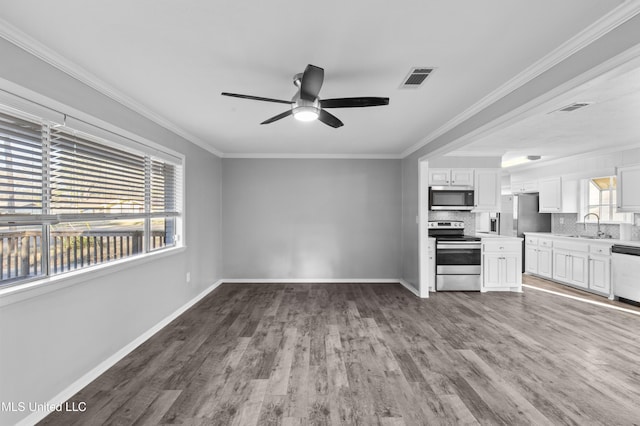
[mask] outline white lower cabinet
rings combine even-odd
[[[535,234],[526,236],[525,256],[526,262],[525,268],[526,272],[603,295],[611,296],[611,247],[612,243],[601,240],[591,241],[583,239],[551,238],[541,236]]]
[[[482,262],[483,268],[483,278],[481,291],[521,291],[522,279],[521,269],[522,261],[521,242],[518,240],[501,241],[500,239],[488,239],[482,243],[483,258]]]
[[[529,273],[538,275],[547,278],[552,278],[552,241],[548,239],[529,237],[525,238],[525,271]]]
[[[589,262],[589,289],[604,294],[609,295],[611,288],[611,256],[590,255]]]
[[[547,278],[551,278],[553,273],[552,266],[552,249],[545,247],[538,247],[538,275]]]
[[[570,251],[559,248],[553,250],[553,279],[584,288],[588,288],[588,254],[580,252]]]

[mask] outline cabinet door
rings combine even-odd
[[[570,268],[569,259],[570,257],[569,253],[561,250],[553,250],[553,279],[566,282],[570,281]]]
[[[503,286],[514,287],[520,286],[522,277],[521,274],[521,266],[518,261],[520,257],[516,254],[507,254],[501,259],[502,265],[502,278]]]
[[[552,278],[552,250],[549,248],[539,247],[537,254],[537,261],[538,275],[548,278]]]
[[[591,256],[589,260],[589,289],[603,293],[608,295],[610,292],[610,285],[611,281],[610,276],[610,264],[611,260],[609,256]]]
[[[539,181],[539,212],[544,213],[560,212],[562,207],[561,179],[559,178],[544,179]]]
[[[475,172],[475,185],[474,190],[475,203],[474,211],[481,212],[485,211],[496,212],[500,210],[501,198],[501,184],[500,171],[493,169],[477,169]]]
[[[587,289],[589,285],[588,280],[588,255],[579,253],[572,253],[570,256],[570,263],[571,267],[570,276],[570,283]]]
[[[450,173],[451,169],[437,169],[429,169],[428,173],[429,175],[429,185],[436,186],[445,186],[450,185]]]
[[[502,256],[499,254],[486,254],[484,258],[483,271],[483,276],[484,286],[489,288],[494,287],[502,287],[500,270],[501,264],[501,260]]]
[[[450,175],[451,179],[451,185],[464,186],[474,186],[474,169],[451,169]]]
[[[539,264],[538,248],[539,247],[535,246],[527,245],[525,249],[525,271],[534,274],[538,274],[539,269],[538,262]]]
[[[618,211],[633,212],[640,212],[640,185],[637,184],[640,182],[640,165],[633,166],[617,167],[617,191],[616,189],[617,205]]]

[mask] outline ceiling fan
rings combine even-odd
[[[311,121],[317,119],[323,123],[334,128],[343,126],[342,121],[324,109],[331,108],[346,108],[380,106],[389,104],[389,97],[360,97],[325,99],[320,99],[318,96],[324,80],[324,69],[313,65],[309,64],[303,73],[294,75],[293,82],[299,89],[290,101],[247,95],[224,92],[220,93],[224,96],[287,104],[291,105],[291,109],[266,120],[260,124],[268,124],[292,115],[300,121]]]

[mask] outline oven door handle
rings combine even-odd
[[[446,243],[437,244],[435,249],[475,249],[480,250],[481,248],[481,244],[467,243]]]

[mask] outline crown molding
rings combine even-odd
[[[401,159],[402,157],[397,154],[332,154],[308,154],[286,153],[224,153],[221,158],[242,159]]]
[[[399,154],[380,155],[372,154],[335,155],[331,154],[278,154],[256,153],[242,154],[224,153],[190,133],[109,85],[78,65],[68,60],[0,18],[0,36],[36,57],[113,100],[192,143],[222,158],[274,158],[361,159],[403,159],[462,123],[508,94],[535,78],[625,22],[640,13],[640,2],[628,0],[519,74],[446,123],[442,126]]]
[[[626,1],[590,26],[565,42],[556,49],[539,60],[522,72],[443,125],[412,146],[402,152],[401,157],[406,157],[462,123],[492,104],[545,72],[606,34],[633,17],[640,13],[640,2]]]
[[[56,52],[26,34],[4,20],[0,18],[0,36],[10,42],[34,56],[102,94],[190,142],[220,157],[223,153],[155,112],[114,88],[91,73],[78,65],[68,60]]]

